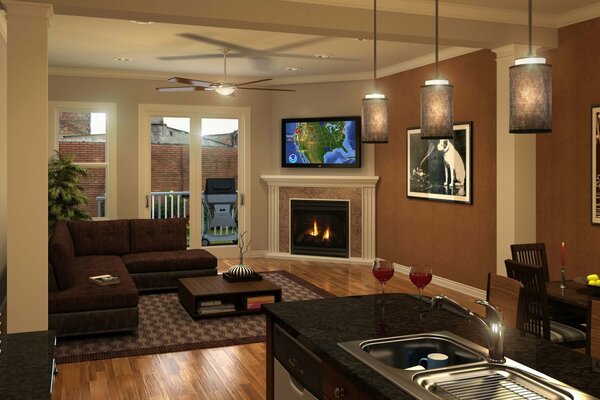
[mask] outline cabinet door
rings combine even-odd
[[[323,378],[324,398],[327,399],[337,400],[341,399],[346,400],[369,400],[370,398],[349,379],[340,373],[330,365],[324,362],[323,365]]]

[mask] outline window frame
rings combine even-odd
[[[59,114],[63,112],[86,113],[106,113],[106,129],[105,162],[76,162],[74,163],[87,169],[105,169],[105,189],[106,193],[105,208],[105,213],[104,217],[91,216],[93,220],[104,220],[113,219],[117,217],[117,132],[117,122],[116,103],[74,102],[58,101],[49,101],[49,160],[54,157],[55,151],[59,151]],[[92,201],[95,199],[88,199]]]

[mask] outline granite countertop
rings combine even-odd
[[[477,325],[454,313],[444,310],[431,310],[427,304],[406,294],[385,294],[389,303],[383,307],[375,304],[373,295],[332,298],[325,299],[271,304],[263,306],[264,313],[317,355],[351,379],[368,394],[377,399],[411,399],[414,398],[336,345],[340,342],[439,331],[448,331],[487,348],[484,334]],[[506,328],[505,356],[596,397],[600,397],[600,373],[593,371],[591,358],[567,348],[533,337],[522,337],[517,330]]]

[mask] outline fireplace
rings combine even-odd
[[[304,200],[291,200],[291,214],[290,235],[291,253],[295,254],[340,257],[349,257],[349,201]]]

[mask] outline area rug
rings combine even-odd
[[[260,342],[266,340],[266,324],[264,315],[260,314],[226,317],[219,317],[197,320],[192,319],[179,302],[177,293],[163,293],[157,294],[141,295],[139,301],[140,320],[137,334],[121,334],[99,335],[82,338],[59,338],[56,348],[56,363],[69,363],[121,357],[163,353]],[[261,272],[262,276],[282,288],[282,301],[292,301],[318,299],[333,296],[329,293],[306,281],[286,271]]]

